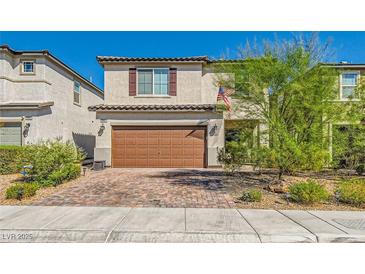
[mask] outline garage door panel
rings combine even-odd
[[[126,158],[124,162],[125,162],[125,167],[135,167],[136,165],[136,159],[130,159]]]
[[[185,137],[187,138],[183,139],[183,144],[186,145],[193,145],[194,144],[194,140],[192,138],[188,137]]]
[[[171,159],[171,167],[176,167],[174,168],[182,167],[184,163],[183,160],[184,159]]]
[[[194,155],[194,149],[190,147],[186,147],[186,145],[183,149],[183,155],[186,156],[190,156],[190,157]]]
[[[124,166],[122,167],[126,166],[125,163],[125,161],[124,160],[114,159],[113,160],[113,165],[116,166]]]
[[[160,130],[146,130],[149,138],[154,138],[152,137],[157,138],[160,136]]]
[[[180,148],[173,148],[171,149],[171,153],[172,159],[182,159],[183,157],[183,151],[182,147]]]
[[[139,159],[147,159],[148,157],[148,146],[140,146],[142,147],[137,147],[136,150],[136,158]]]
[[[175,145],[173,146],[178,145],[182,145],[183,143],[183,139],[180,137],[176,138],[172,138],[171,141],[171,145]]]
[[[126,143],[125,138],[114,138],[115,142],[114,141],[115,145],[116,146],[122,147],[125,146]]]
[[[171,159],[159,159],[159,167],[171,167]]]
[[[205,127],[161,127],[139,128],[126,128],[113,128],[112,137],[112,166],[117,167],[204,167],[205,159]]]
[[[152,137],[149,136],[148,139],[148,144],[151,145],[158,145],[159,143],[159,138],[154,136]]]
[[[141,167],[148,167],[148,159],[136,159],[136,166]]]
[[[135,159],[136,155],[136,149],[134,148],[127,148],[125,151],[125,158],[128,159]]]
[[[158,168],[156,167],[161,167],[158,159],[148,159],[148,167],[154,167]]]
[[[166,145],[171,146],[171,138],[169,137],[162,136],[164,137],[161,137],[159,141],[160,145]]]
[[[148,143],[148,138],[144,137],[138,137],[140,138],[136,138],[136,145],[147,145]]]
[[[136,145],[136,139],[134,138],[126,138],[125,144],[128,146],[132,145]]]

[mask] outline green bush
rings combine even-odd
[[[6,199],[16,199],[20,200],[24,198],[28,198],[31,197],[35,195],[37,190],[40,188],[39,184],[35,183],[17,183],[17,184],[10,186],[6,191]]]
[[[80,174],[80,163],[84,158],[84,153],[78,148],[69,142],[64,143],[58,140],[56,141],[50,141],[34,145],[26,146],[22,154],[22,160],[23,164],[32,165],[33,169],[30,170],[30,174],[32,181],[36,181],[43,186],[57,185],[66,180],[69,180],[78,177]]]
[[[338,186],[337,191],[339,198],[340,201],[346,203],[358,206],[365,204],[365,180],[364,180],[352,179],[354,180],[349,180],[341,182]]]
[[[56,186],[66,181],[68,181],[76,178],[80,176],[81,170],[81,165],[77,164],[70,163],[61,168],[61,169],[54,172],[48,177],[48,181],[51,182],[52,185]]]
[[[301,182],[291,185],[289,188],[290,197],[293,201],[306,204],[311,204],[326,201],[329,199],[330,195],[326,189],[321,185],[320,184],[313,180],[309,180],[305,182]]]
[[[251,190],[244,191],[240,199],[247,202],[260,202],[262,199],[262,192],[260,190],[256,189],[249,189]]]
[[[21,168],[20,161],[21,152],[23,148],[24,147],[16,146],[0,146],[0,174],[10,174],[19,172]]]
[[[249,156],[249,152],[247,146],[241,142],[231,141],[232,142],[227,142],[224,149],[222,149],[218,150],[218,161],[222,164],[223,164],[224,169],[229,170],[227,171],[233,172],[238,171],[244,164],[248,162]]]

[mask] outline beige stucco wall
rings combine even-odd
[[[88,143],[95,142],[95,138],[97,130],[95,119],[95,113],[87,110],[89,105],[103,104],[103,96],[98,93],[95,89],[45,56],[30,56],[24,57],[12,56],[6,53],[1,53],[0,58],[0,83],[1,93],[0,102],[43,102],[50,101],[55,102],[53,106],[44,108],[40,110],[0,110],[0,120],[4,121],[13,117],[24,121],[24,117],[28,117],[26,122],[30,124],[29,135],[23,140],[25,144],[36,143],[42,140],[52,139],[58,137],[64,140],[77,141],[79,144],[84,142],[90,157],[93,153],[93,144]],[[35,75],[20,75],[20,63],[22,59],[31,59],[36,60]],[[81,106],[77,105],[73,103],[73,90],[74,80],[81,82]]]
[[[220,164],[217,161],[217,149],[224,147],[224,122],[221,114],[216,113],[204,112],[191,113],[185,112],[168,112],[126,113],[117,112],[113,113],[109,112],[110,113],[97,113],[96,117],[99,128],[103,122],[105,129],[101,135],[97,137],[95,152],[95,160],[106,160],[106,165],[111,166],[111,130],[113,125],[123,125],[128,126],[132,125],[147,126],[174,126],[191,125],[189,126],[200,125],[207,126],[207,154],[208,166],[216,166]]]
[[[215,104],[218,89],[214,85],[212,74],[206,73],[203,68],[202,64],[165,64],[162,63],[158,64],[138,64],[138,66],[131,64],[112,64],[104,65],[105,72],[104,73],[105,104],[128,104],[132,105],[145,104]],[[129,96],[129,68],[133,67],[166,67],[164,68],[172,67],[177,68],[177,96],[137,96]]]

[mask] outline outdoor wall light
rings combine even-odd
[[[28,135],[30,126],[30,123],[26,123],[23,128],[23,136],[25,139]]]
[[[209,134],[210,136],[214,136],[216,132],[218,127],[217,126],[215,123],[211,128],[210,127]]]
[[[99,129],[98,134],[98,136],[101,136],[103,133],[105,129],[105,125],[103,124],[102,124]]]

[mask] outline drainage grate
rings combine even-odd
[[[365,230],[365,219],[333,219],[333,221],[345,227],[350,229],[361,230]]]

